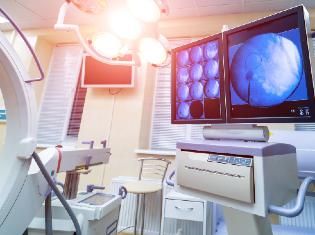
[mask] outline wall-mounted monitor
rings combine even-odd
[[[240,123],[264,123],[268,122],[277,123],[281,122],[285,123],[290,122],[315,122],[315,110],[314,91],[311,66],[313,51],[310,37],[309,18],[306,10],[302,5],[276,14],[227,31],[223,35],[224,61],[226,88],[226,96],[227,122]]]
[[[135,71],[134,66],[111,65],[100,62],[90,56],[86,55],[83,58],[81,77],[81,82],[82,87],[89,88],[89,87],[96,88],[130,88],[134,87],[134,83]],[[132,55],[127,55],[120,60],[132,60]]]
[[[217,34],[174,49],[172,50],[171,81],[171,104],[172,108],[171,119],[173,124],[198,123],[221,123],[226,121],[224,99],[225,99],[224,86],[222,47],[222,34]]]

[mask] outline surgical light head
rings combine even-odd
[[[164,64],[168,56],[166,39],[159,34],[157,24],[162,12],[167,12],[165,7],[162,1],[148,0],[127,0],[121,1],[125,4],[116,5],[113,1],[109,6],[106,0],[68,0],[61,6],[58,17],[58,20],[54,28],[58,30],[74,31],[86,53],[101,62],[114,65],[140,66],[140,58],[151,64],[158,65]],[[99,32],[95,34],[90,43],[81,34],[78,25],[66,24],[64,22],[65,15],[68,8],[71,3],[84,12],[95,14],[101,13],[105,11],[108,16],[109,28],[105,33],[103,28],[101,33]],[[127,54],[132,54],[134,61],[120,61],[114,59]]]

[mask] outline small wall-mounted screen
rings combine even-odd
[[[304,8],[300,6],[234,29],[227,31],[224,35],[225,57],[225,69],[227,100],[227,114],[229,122],[306,122],[314,120],[315,111],[313,85],[311,70],[310,54],[308,44],[307,31],[305,27]]]
[[[221,39],[222,35],[219,34],[214,36],[203,39],[181,47],[179,47],[172,51],[172,123],[206,123],[225,122],[224,99],[224,83],[222,69]]]
[[[111,65],[101,62],[95,59],[90,56],[84,56],[83,60],[82,71],[82,87],[108,88],[127,88],[134,87],[134,70],[133,66]],[[133,60],[131,55],[128,55],[119,60],[129,61]]]

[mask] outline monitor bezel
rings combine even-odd
[[[312,42],[310,30],[308,14],[306,10],[303,5],[298,6],[266,17],[232,29],[223,32],[223,54],[225,55],[224,60],[225,87],[226,103],[226,109],[227,123],[300,123],[315,122],[315,110],[314,87],[314,83],[312,73],[312,59],[315,63],[313,55],[311,50],[310,52],[310,46]],[[235,33],[259,26],[260,25],[283,18],[294,14],[298,14],[298,26],[300,30],[301,43],[303,60],[304,67],[307,86],[307,90],[309,97],[313,97],[313,104],[311,108],[313,115],[309,117],[260,117],[240,118],[236,118],[231,116],[231,110],[232,106],[231,101],[230,86],[229,88],[230,80],[229,74],[228,41],[228,36]]]
[[[222,33],[219,33],[209,36],[175,48],[171,50],[171,124],[209,124],[222,123],[226,123],[225,97],[225,89],[223,61],[222,38]],[[219,64],[220,88],[220,96],[221,114],[221,118],[215,119],[194,119],[190,120],[184,119],[180,120],[176,119],[176,65],[177,61],[176,54],[177,52],[191,48],[198,45],[204,44],[210,41],[215,41],[213,40],[218,40],[219,46],[219,61],[222,61]]]

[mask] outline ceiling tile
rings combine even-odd
[[[202,16],[224,14],[229,14],[242,13],[243,11],[243,6],[240,4],[226,4],[228,5],[220,6],[213,6],[199,7],[198,10],[200,15]]]
[[[195,2],[194,0],[169,0],[168,3],[170,7],[170,9],[173,9],[192,8],[196,7]]]
[[[278,1],[279,0],[244,0],[245,5],[247,3],[264,2],[267,3]]]
[[[303,4],[305,7],[310,8],[315,8],[315,0],[295,0],[294,3],[296,5],[298,5]]]
[[[31,11],[25,8],[16,2],[12,0],[0,0],[0,5],[10,17],[14,20],[24,20],[26,19],[37,20],[35,19],[40,20],[40,16],[37,15]]]
[[[199,12],[198,12],[197,8],[188,8],[176,9],[172,9],[171,7],[170,12],[170,13],[167,18],[169,19],[172,18],[189,17],[195,17],[199,16]]]
[[[56,18],[57,17],[56,14],[59,10],[60,6],[64,3],[64,0],[56,0],[52,1],[42,0],[15,0],[16,3],[21,6],[39,16],[43,19],[55,17]]]
[[[195,0],[196,4],[198,7],[211,6],[216,6],[231,5],[242,4],[242,0]]]
[[[271,11],[277,11],[284,10],[293,6],[294,6],[293,2],[295,1],[291,0],[285,0],[283,1],[273,1],[269,3],[263,2],[248,2],[244,4],[244,11],[247,12],[254,12]]]

